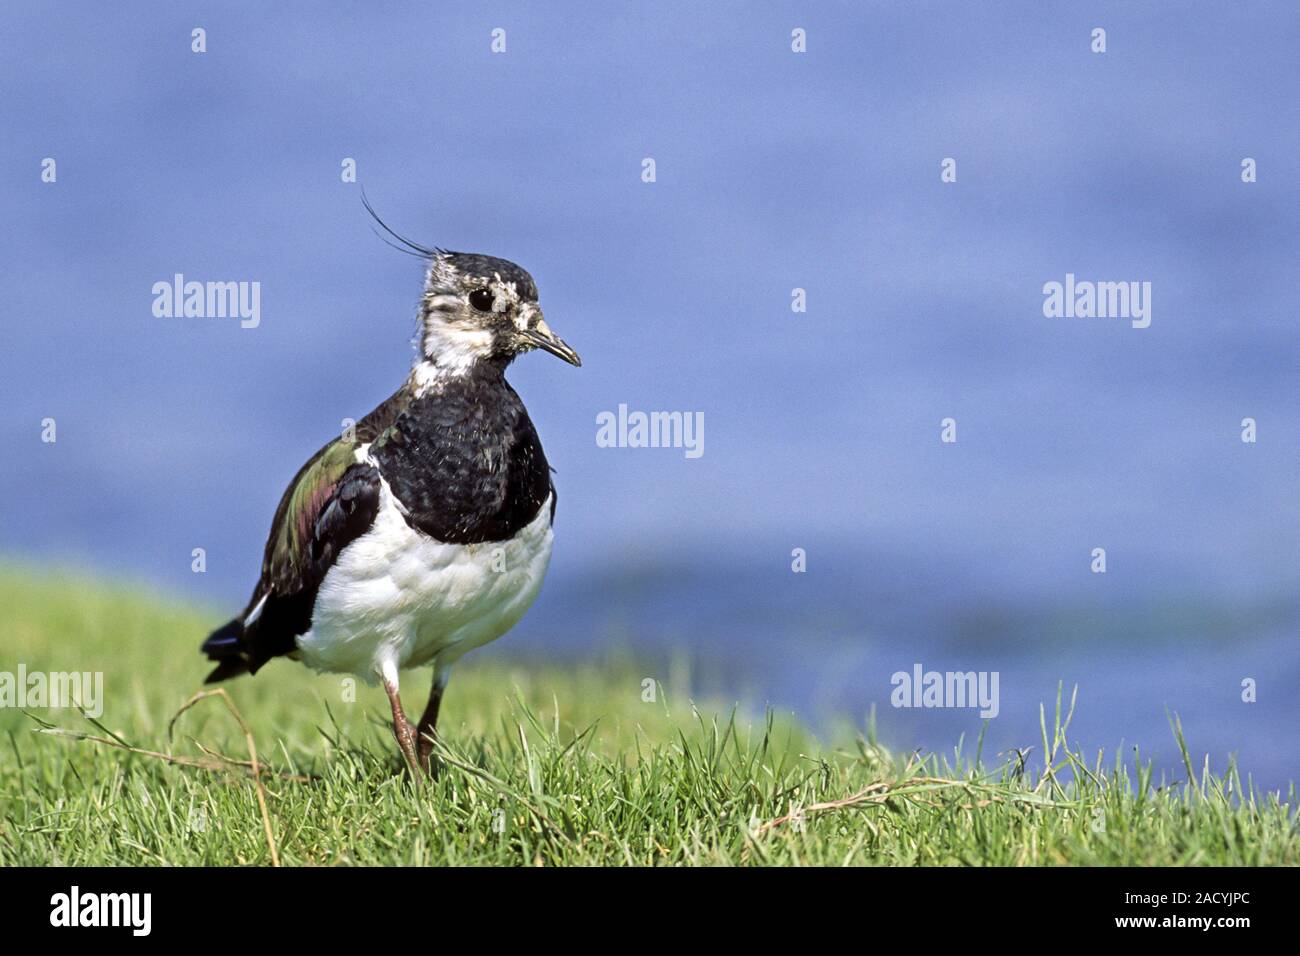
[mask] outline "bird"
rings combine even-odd
[[[464,654],[505,634],[520,620],[540,590],[551,557],[557,496],[551,469],[527,409],[504,375],[513,359],[538,349],[579,367],[582,359],[546,324],[533,276],[508,259],[420,245],[391,230],[365,202],[368,211],[405,251],[426,261],[415,360],[408,378],[390,397],[318,451],[299,469],[278,503],[263,554],[259,578],[244,612],[210,634],[200,648],[215,665],[206,684],[257,671],[272,658],[289,657],[321,672],[346,673],[383,687],[391,707],[394,738],[411,773],[433,772],[437,717],[452,667]],[[400,671],[432,664],[433,680],[425,711],[416,725],[406,717],[399,695]]]

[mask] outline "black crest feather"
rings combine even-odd
[[[361,193],[363,205],[367,212],[383,231],[393,238],[396,242],[391,241],[372,227],[372,231],[383,241],[391,247],[403,253],[427,260],[447,254],[446,250],[435,247],[430,248],[415,242],[397,232],[386,223],[378,214],[371,204],[362,186]]]

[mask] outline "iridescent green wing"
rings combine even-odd
[[[286,596],[312,586],[313,568],[319,561],[323,529],[319,526],[345,475],[356,463],[356,444],[339,439],[325,446],[301,468],[283,495],[276,512],[266,547],[262,567],[262,593],[269,591],[279,596]]]
[[[295,475],[279,502],[264,551],[261,575],[245,612],[209,636],[201,649],[218,665],[207,680],[219,681],[246,671],[255,673],[268,659],[295,651],[298,637],[311,629],[319,585],[344,549],[370,529],[379,510],[382,483],[378,469],[359,453],[364,445],[380,438],[410,402],[410,389],[405,386],[357,424],[355,436],[342,437],[321,448]]]
[[[250,608],[267,592],[283,597],[305,590],[313,592],[343,546],[369,527],[368,520],[363,528],[354,508],[360,502],[377,501],[378,475],[372,467],[356,460],[360,446],[381,439],[412,399],[411,390],[405,386],[357,423],[354,436],[338,439],[324,446],[299,470],[282,497],[274,517],[263,560],[261,581]]]

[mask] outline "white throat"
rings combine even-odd
[[[447,380],[465,375],[478,363],[491,355],[493,336],[489,331],[444,322],[428,326],[425,333],[421,358],[413,370],[412,378],[417,394],[421,394]]]

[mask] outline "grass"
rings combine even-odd
[[[1295,793],[1258,795],[1244,789],[1234,769],[1222,778],[1199,771],[1187,750],[1184,781],[1156,781],[1145,763],[1087,760],[1066,745],[1070,701],[1048,709],[1035,753],[1052,755],[1046,767],[942,757],[894,758],[870,738],[849,736],[838,746],[819,743],[791,719],[744,718],[658,692],[655,702],[643,701],[642,675],[624,658],[553,669],[509,665],[494,656],[462,662],[442,710],[445,770],[436,781],[417,783],[400,775],[381,691],[360,686],[351,701],[343,681],[284,662],[226,686],[256,745],[260,774],[251,776],[245,737],[221,697],[201,700],[179,717],[169,741],[168,723],[199,685],[205,668],[194,648],[216,618],[130,591],[12,571],[0,573],[0,600],[6,611],[0,643],[0,670],[104,672],[103,717],[90,721],[74,710],[0,710],[0,865],[219,865],[634,864],[1282,865],[1298,863]],[[407,710],[419,713],[426,676],[408,679]]]

